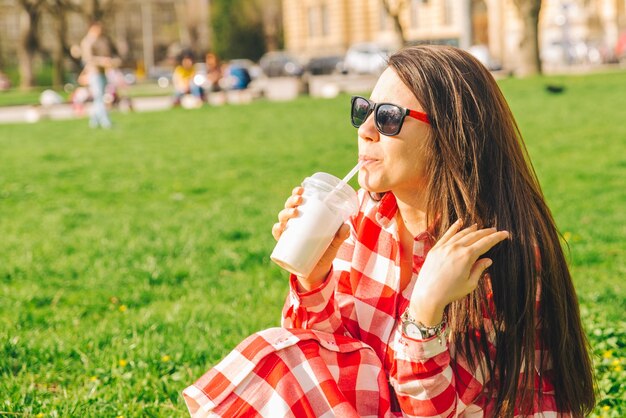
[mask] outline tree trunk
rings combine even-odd
[[[542,66],[539,53],[538,27],[539,21],[539,15],[541,7],[541,0],[513,0],[516,6],[522,21],[523,31],[519,49],[520,57],[518,74],[522,76],[536,75],[542,73]]]
[[[80,2],[83,3],[89,3],[82,6],[82,14],[90,21],[97,21],[102,22],[114,14],[116,6],[116,0],[92,0],[88,2]]]
[[[408,4],[406,0],[397,0],[395,3],[395,8],[392,8],[390,1],[392,0],[383,0],[382,4],[386,11],[388,15],[392,18],[394,26],[395,31],[399,38],[401,46],[405,46],[407,43],[406,35],[403,27],[400,20],[400,16],[402,11],[406,6]]]
[[[280,2],[276,0],[266,0],[262,1],[259,1],[259,7],[262,18],[265,46],[267,51],[274,51],[280,49],[280,43],[279,39],[281,31],[282,17],[280,5]]]
[[[24,13],[21,18],[21,32],[20,41],[18,47],[18,54],[20,78],[20,89],[31,89],[35,84],[34,67],[34,58],[40,47],[38,30],[41,16],[41,12],[40,8],[41,2],[30,3],[26,1],[19,1]]]
[[[66,43],[65,39],[67,30],[67,23],[65,14],[56,15],[57,20],[55,24],[56,27],[57,43],[53,52],[53,71],[52,78],[53,88],[57,89],[62,87],[64,83],[65,75],[64,60],[65,56],[64,49]]]
[[[0,73],[3,73],[4,67],[4,54],[3,56],[4,47],[2,38],[0,38]]]
[[[65,63],[66,58],[70,58],[76,67],[80,68],[81,63],[80,60],[72,56],[67,40],[68,26],[67,19],[69,14],[73,12],[81,12],[82,10],[70,0],[48,0],[45,4],[47,12],[52,16],[54,25],[54,31],[56,38],[56,43],[52,55],[53,66],[52,79],[53,87],[58,89],[64,85],[66,72]]]

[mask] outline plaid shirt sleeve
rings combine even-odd
[[[471,369],[461,356],[456,357],[455,371],[453,370],[451,356],[447,340],[440,341],[436,336],[426,340],[415,340],[404,335],[398,326],[392,343],[395,353],[395,358],[390,373],[390,383],[394,387],[400,407],[406,416],[413,417],[457,416],[466,410],[467,406],[475,403],[483,389],[484,381],[480,368]]]
[[[413,339],[402,333],[400,324],[396,327],[390,346],[395,354],[393,363],[389,372],[389,379],[405,417],[420,417],[493,416],[494,399],[486,396],[485,385],[489,383],[483,371],[487,370],[487,361],[493,362],[496,351],[493,323],[488,317],[484,317],[484,324],[488,339],[488,357],[480,352],[473,368],[462,353],[451,354],[449,342],[445,337],[440,342],[437,336],[424,340]],[[551,370],[547,370],[543,375],[535,373],[535,392],[531,411],[524,415],[516,408],[514,415],[518,417],[551,418],[572,418],[571,412],[558,412],[554,390],[550,377]],[[542,360],[542,346],[538,334],[535,352],[535,361],[538,365]]]
[[[352,252],[353,252],[355,231],[353,220],[350,224],[351,235],[342,245],[326,279],[318,288],[302,293],[297,291],[297,277],[292,274],[289,279],[290,289],[283,310],[281,325],[286,328],[298,328],[322,331],[334,334],[347,335],[336,299],[336,290],[338,281],[350,275]]]

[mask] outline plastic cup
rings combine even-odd
[[[287,224],[270,257],[277,264],[286,270],[298,276],[307,277],[311,272],[330,244],[336,233],[343,223],[358,211],[358,200],[356,191],[342,180],[328,173],[318,172],[303,181],[303,202],[298,208],[298,216],[290,219]]]

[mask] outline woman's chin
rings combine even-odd
[[[378,182],[374,181],[367,175],[363,175],[361,172],[358,178],[358,183],[361,188],[371,193],[383,193],[388,191],[382,187]]]

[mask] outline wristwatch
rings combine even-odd
[[[407,308],[401,317],[402,323],[402,332],[408,337],[413,339],[424,340],[437,336],[440,344],[441,344],[447,327],[447,319],[445,313],[441,322],[435,326],[429,327],[411,317],[409,313],[409,308]]]

